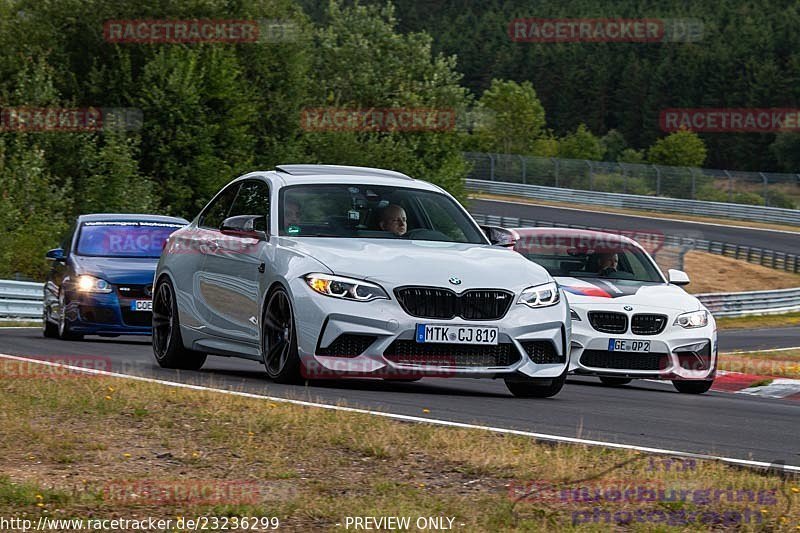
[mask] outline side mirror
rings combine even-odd
[[[509,248],[513,248],[519,239],[519,235],[515,230],[494,226],[479,226],[489,240],[492,245]]]
[[[668,280],[670,284],[678,285],[679,286],[688,285],[690,282],[689,276],[683,271],[674,269],[668,269]]]
[[[241,215],[227,218],[223,221],[220,230],[223,234],[233,236],[247,238],[253,238],[263,240],[267,240],[267,220],[265,215]]]
[[[57,262],[64,262],[66,258],[65,257],[63,248],[56,248],[50,250],[46,252],[46,259],[51,260]]]

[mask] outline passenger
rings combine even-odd
[[[407,230],[407,218],[405,210],[397,204],[391,204],[382,210],[379,225],[381,230],[391,232],[397,236],[403,236]]]
[[[301,211],[300,205],[297,201],[293,200],[287,200],[284,204],[284,224],[286,228],[293,225],[297,225],[300,223]]]

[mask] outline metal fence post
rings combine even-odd
[[[724,170],[724,172],[728,178],[729,189],[728,192],[728,198],[730,203],[733,203],[733,180],[732,176],[728,170]]]
[[[764,172],[759,172],[759,174],[763,181],[764,190],[763,194],[764,200],[764,206],[769,206],[768,193],[768,179]]]
[[[656,195],[660,197],[661,191],[661,177],[660,168],[656,165],[654,163],[653,168],[655,169],[656,173]]]
[[[590,190],[594,191],[594,180],[593,169],[590,161],[588,160],[584,160],[584,161],[587,165],[589,169],[589,178]]]
[[[519,157],[521,162],[522,178],[522,183],[524,184],[528,183],[526,181],[526,160],[524,156],[520,155]]]
[[[495,162],[494,157],[492,154],[488,154],[488,155],[490,159],[490,180],[494,182],[495,174]]]
[[[551,161],[554,165],[554,185],[556,188],[559,187],[559,160],[555,158],[551,158]]]
[[[692,168],[691,167],[687,167],[688,170],[690,174],[692,180],[691,193],[691,198],[692,200],[696,199],[696,177]]]

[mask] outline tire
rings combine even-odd
[[[687,394],[702,394],[708,391],[711,387],[713,383],[713,380],[672,380],[673,385],[679,392]]]
[[[76,341],[83,340],[84,335],[71,331],[70,326],[66,317],[66,308],[68,303],[64,292],[62,289],[59,293],[59,318],[57,328],[57,335],[60,340],[74,340]]]
[[[547,398],[556,395],[562,388],[566,380],[567,372],[566,367],[564,371],[560,376],[550,379],[531,379],[525,380],[505,379],[505,383],[509,391],[516,397],[533,398]]]
[[[272,290],[269,294],[265,305],[261,323],[261,346],[264,366],[269,378],[276,383],[293,384],[301,382],[301,362],[299,357],[294,316],[290,297],[284,288],[279,286]]]
[[[181,337],[177,303],[173,286],[167,278],[162,278],[159,282],[154,294],[153,303],[153,322],[152,343],[154,356],[160,367],[185,370],[199,370],[206,361],[207,354],[185,348]]]
[[[43,313],[43,320],[42,333],[45,338],[59,338],[59,333],[58,326],[49,320],[49,312],[46,307]]]
[[[598,377],[603,385],[615,387],[626,385],[628,384],[633,380],[630,378],[625,378],[605,376]]]

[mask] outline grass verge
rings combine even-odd
[[[800,275],[770,268],[727,257],[704,252],[690,251],[684,257],[684,269],[692,281],[686,288],[690,293],[740,292],[746,291],[771,290],[800,287]]]
[[[0,321],[0,328],[5,327],[42,327],[42,321]]]
[[[719,370],[764,376],[800,379],[800,349],[795,350],[767,350],[748,353],[736,353],[720,354],[718,365]]]
[[[795,531],[800,521],[800,481],[772,473],[738,469],[713,462],[654,456],[626,451],[542,443],[527,438],[463,429],[410,424],[381,418],[200,391],[189,391],[155,384],[84,375],[56,379],[46,373],[21,375],[2,360],[0,385],[0,517],[64,518],[236,516],[279,517],[282,531],[344,530],[349,517],[409,517],[414,531],[418,518],[441,517],[456,531],[598,531],[702,530],[732,526],[747,531],[776,530]],[[545,408],[553,400],[527,401],[508,398],[509,408]],[[430,416],[436,416],[436,404],[430,406]]]
[[[800,312],[789,313],[774,315],[749,316],[739,317],[722,317],[715,319],[719,330],[772,328],[800,326]]]

